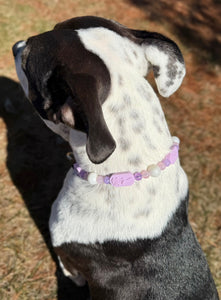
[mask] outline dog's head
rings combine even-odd
[[[107,159],[115,150],[116,144],[106,124],[102,110],[102,105],[107,99],[112,87],[112,80],[111,75],[104,61],[92,51],[87,50],[79,35],[79,29],[89,30],[93,28],[105,28],[115,33],[122,39],[126,39],[140,47],[147,63],[145,74],[152,66],[158,89],[161,95],[168,97],[179,87],[185,74],[184,60],[180,51],[174,42],[160,34],[143,31],[132,30],[112,21],[96,17],[81,17],[68,20],[55,26],[53,30],[30,38],[26,41],[20,41],[13,46],[13,52],[15,59],[17,74],[27,97],[31,102],[47,125],[53,124],[53,129],[58,128],[57,132],[61,131],[61,128],[68,128],[84,132],[87,136],[86,148],[89,159],[94,163],[100,163]],[[138,71],[134,65],[134,72]],[[140,76],[146,76],[142,72]]]

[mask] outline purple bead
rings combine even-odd
[[[81,170],[79,173],[79,177],[85,180],[86,180],[88,176],[88,172],[84,171],[86,170]]]
[[[177,149],[179,150],[179,145],[178,144],[175,144],[169,148],[172,149],[170,150]]]
[[[76,174],[80,176],[81,175],[79,175],[82,170],[80,166],[76,163],[74,165],[74,169],[76,173]]]
[[[110,184],[110,177],[108,175],[104,177],[104,183],[106,184]]]
[[[162,161],[167,168],[170,164],[170,160],[166,158]]]
[[[110,184],[116,187],[129,186],[133,185],[135,179],[133,174],[129,172],[121,172],[113,174],[112,174],[110,178]]]
[[[142,178],[142,174],[138,172],[134,173],[134,176],[135,180],[140,181]]]
[[[170,153],[170,160],[171,164],[174,164],[176,161],[178,157],[178,148],[173,148]]]

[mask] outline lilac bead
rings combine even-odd
[[[78,163],[74,163],[74,165],[73,165],[76,170],[79,166],[79,164]]]
[[[88,174],[89,173],[84,170],[81,170],[79,173],[79,177],[85,180],[87,180]]]
[[[74,163],[74,168],[78,174],[79,173],[82,171],[82,170],[80,166],[76,163],[75,165]]]
[[[177,144],[175,144],[169,148],[172,150],[176,149],[179,150],[179,145]]]
[[[141,173],[137,172],[133,174],[135,175],[134,176],[135,180],[139,181],[143,178],[142,177]]]
[[[174,164],[176,161],[178,157],[178,148],[173,148],[175,149],[171,150],[170,155],[170,159],[169,157],[171,164]]]
[[[167,168],[170,164],[170,160],[167,158],[166,158],[162,161]]]
[[[133,185],[133,184],[135,180],[134,175],[130,172],[118,172],[120,173],[115,173],[111,175],[110,180],[110,184],[116,187],[129,186]]]
[[[104,179],[103,176],[99,175],[98,177],[97,175],[97,183],[101,184],[104,183]]]
[[[110,177],[108,175],[104,177],[104,183],[106,184],[110,184]]]

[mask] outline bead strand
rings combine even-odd
[[[91,185],[100,184],[111,184],[115,186],[123,186],[132,185],[135,181],[139,181],[143,179],[146,179],[150,177],[158,177],[164,169],[175,163],[178,157],[179,146],[180,142],[179,138],[175,136],[172,136],[173,144],[170,148],[170,152],[159,162],[157,164],[153,164],[147,167],[147,170],[143,170],[140,172],[136,172],[133,174],[129,172],[120,173],[116,173],[104,176],[98,175],[94,172],[88,172],[80,168],[78,164],[74,164],[73,168],[75,173],[81,178],[88,181]],[[112,180],[114,176],[114,180]]]

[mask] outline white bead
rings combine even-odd
[[[178,137],[174,136],[173,135],[172,139],[174,143],[180,144],[180,139]]]
[[[147,170],[150,174],[150,176],[154,177],[158,177],[160,175],[161,171],[160,167],[157,165],[150,165],[147,169]]]
[[[92,172],[91,174],[90,172],[87,179],[89,183],[93,185],[97,184],[97,174]]]

